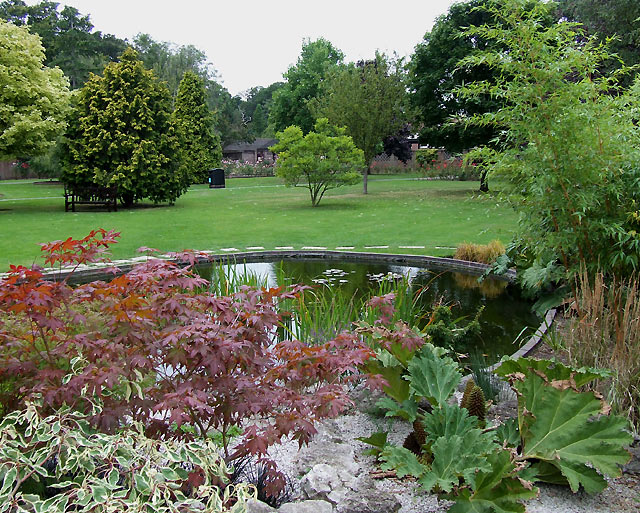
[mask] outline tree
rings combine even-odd
[[[459,93],[466,97],[493,95],[502,100],[504,106],[499,111],[478,116],[473,122],[483,125],[500,126],[506,130],[504,145],[491,151],[496,173],[506,178],[512,201],[521,214],[517,245],[520,266],[527,269],[519,276],[531,288],[572,279],[583,265],[592,272],[601,267],[606,273],[625,274],[638,269],[640,250],[640,194],[637,185],[640,181],[640,130],[636,123],[640,98],[640,78],[629,91],[618,86],[616,76],[600,76],[593,72],[612,55],[593,38],[587,38],[575,24],[564,22],[548,25],[543,22],[554,6],[543,1],[535,2],[530,9],[522,0],[509,0],[503,8],[490,7],[490,12],[501,23],[496,27],[470,27],[469,36],[492,37],[506,50],[468,57],[464,64],[472,65],[482,62],[497,69],[494,83],[480,82],[466,85]]]
[[[156,203],[165,201],[172,202],[188,188],[188,177],[177,167],[177,142],[170,122],[171,108],[171,96],[165,85],[157,80],[152,71],[145,69],[134,50],[128,49],[122,54],[120,63],[111,63],[105,68],[103,76],[92,76],[79,93],[65,140],[66,152],[66,165],[61,179],[68,184],[97,184],[103,186],[116,186],[121,200],[127,207],[144,198],[149,198]]]
[[[332,124],[346,127],[356,146],[363,151],[366,168],[364,172],[364,193],[367,194],[367,177],[373,158],[382,151],[384,139],[397,133],[403,126],[406,118],[404,106],[406,95],[404,79],[399,63],[392,61],[382,54],[377,54],[374,60],[361,62],[336,70],[329,74],[322,96],[310,103],[312,112],[319,117],[327,117]]]
[[[343,60],[343,53],[326,40],[321,38],[313,42],[306,40],[303,44],[301,53],[296,65],[290,67],[284,75],[286,81],[285,85],[273,94],[273,101],[269,117],[269,121],[276,131],[281,131],[292,124],[301,128],[303,132],[307,133],[312,130],[316,119],[309,109],[308,102],[320,95],[322,82],[330,71],[340,65]]]
[[[183,169],[182,173],[187,174],[191,183],[204,183],[207,179],[209,169],[219,166],[222,158],[222,151],[219,138],[213,131],[213,117],[206,103],[206,93],[203,80],[198,77],[194,72],[186,71],[179,87],[172,116],[180,149],[180,165]]]
[[[285,85],[281,82],[276,82],[266,87],[257,86],[252,88],[243,95],[244,98],[241,104],[241,108],[243,116],[247,123],[247,127],[249,134],[252,138],[263,137],[273,137],[274,133],[272,127],[269,127],[268,120],[271,107],[273,94]]]
[[[489,95],[465,99],[454,93],[457,87],[472,81],[491,80],[495,71],[487,65],[459,66],[460,59],[488,49],[495,45],[491,40],[478,36],[465,35],[465,28],[471,25],[479,26],[485,24],[493,25],[494,21],[490,13],[477,8],[484,4],[484,0],[471,0],[463,3],[454,3],[446,14],[437,19],[431,32],[426,33],[422,42],[417,45],[410,63],[410,75],[411,101],[422,127],[420,134],[421,142],[435,148],[443,148],[452,153],[459,153],[474,147],[489,144],[499,131],[494,125],[478,126],[468,126],[463,121],[470,116],[496,111],[501,104]],[[485,171],[481,178],[481,190],[488,191],[488,184]]]
[[[6,158],[21,156],[30,156],[45,153],[54,142],[57,135],[65,130],[66,122],[65,118],[69,108],[69,94],[68,83],[61,70],[43,66],[44,52],[39,36],[30,34],[26,27],[19,27],[0,20],[0,156]]]
[[[100,73],[108,62],[114,61],[126,48],[126,43],[112,35],[104,35],[98,31],[93,33],[93,26],[88,15],[81,15],[77,9],[67,6],[58,12],[59,3],[46,1],[28,6],[21,0],[5,0],[0,5],[0,17],[17,25],[24,25],[41,37],[46,56],[45,63],[49,67],[59,66],[69,78],[72,89],[80,87],[88,80],[90,73]]]
[[[635,0],[558,0],[558,11],[560,16],[568,20],[583,23],[586,34],[596,36],[600,42],[604,42],[609,38],[614,38],[607,43],[612,52],[618,57],[611,59],[604,63],[604,71],[609,71],[620,67],[619,57],[627,65],[640,64],[640,3]],[[632,81],[632,75],[623,82],[628,86]]]
[[[309,188],[312,206],[317,206],[326,191],[345,185],[352,185],[359,181],[359,170],[364,166],[363,152],[355,146],[351,137],[347,136],[345,129],[331,126],[326,118],[321,118],[316,122],[315,131],[304,136],[301,127],[291,126],[276,135],[280,141],[269,149],[277,154],[276,175],[283,178],[287,186],[297,186]]]

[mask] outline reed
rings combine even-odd
[[[591,281],[585,270],[576,279],[576,292],[571,309],[572,315],[569,319],[564,331],[564,345],[573,364],[609,368],[613,373],[613,378],[597,383],[598,390],[604,394],[617,412],[628,416],[636,431],[640,431],[640,279],[636,276],[622,280],[614,278],[608,281],[600,272]]]
[[[486,244],[477,244],[466,242],[459,244],[454,255],[456,259],[481,263],[490,264],[494,262],[499,256],[505,253],[505,246],[498,240],[494,240]]]
[[[227,296],[238,292],[242,286],[247,286],[257,288],[267,288],[268,284],[268,277],[256,272],[250,270],[244,265],[228,265],[221,263],[217,263],[213,265],[209,288],[210,292],[220,296]]]

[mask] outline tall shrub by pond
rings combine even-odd
[[[487,95],[502,99],[504,107],[497,111],[475,117],[471,123],[505,127],[498,150],[483,148],[476,152],[485,161],[489,155],[495,163],[494,173],[505,178],[511,202],[520,213],[520,228],[514,251],[526,285],[533,288],[568,280],[584,265],[592,274],[598,267],[607,273],[626,274],[638,267],[640,251],[640,132],[636,122],[640,97],[640,78],[628,91],[617,86],[620,74],[602,75],[597,70],[612,55],[596,41],[585,37],[581,27],[571,23],[544,24],[554,3],[508,0],[499,7],[489,4],[489,12],[500,23],[490,26],[471,27],[467,34],[498,42],[497,50],[469,57],[461,62],[460,66],[482,64],[498,69],[494,82],[478,82],[466,85],[457,92],[465,97],[483,97]]]

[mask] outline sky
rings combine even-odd
[[[180,45],[191,44],[203,51],[217,72],[219,80],[234,96],[255,86],[267,86],[282,79],[283,73],[297,61],[304,39],[324,37],[343,52],[347,61],[371,58],[377,49],[389,54],[395,52],[400,56],[409,56],[439,15],[446,13],[453,0],[405,0],[396,4],[388,0],[319,0],[312,2],[301,0],[95,0],[57,0],[61,4],[76,7],[82,15],[89,14],[95,29],[131,40],[137,33],[149,33],[154,40],[171,42]],[[28,4],[37,4],[39,0],[30,0]]]

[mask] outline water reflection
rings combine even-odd
[[[470,351],[476,349],[486,354],[489,362],[494,362],[504,354],[512,354],[518,347],[524,337],[517,338],[523,331],[530,335],[540,322],[531,311],[531,304],[521,297],[517,288],[505,281],[488,279],[480,283],[477,276],[449,271],[433,271],[423,268],[376,263],[362,263],[295,259],[268,263],[248,263],[219,267],[237,275],[260,274],[268,286],[301,283],[320,289],[330,290],[354,301],[378,293],[383,280],[394,280],[407,276],[414,292],[424,289],[420,297],[420,309],[428,313],[438,300],[453,306],[454,318],[473,319],[479,308],[484,307],[479,320],[482,328],[480,336],[473,340],[469,340],[462,351]],[[216,266],[200,266],[199,273],[209,280]]]

